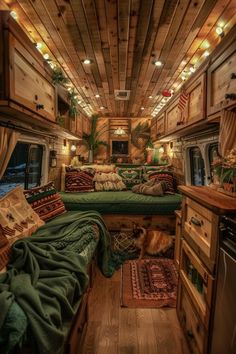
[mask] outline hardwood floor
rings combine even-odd
[[[120,271],[117,271],[110,279],[103,277],[98,271],[92,291],[90,295],[89,306],[89,323],[83,349],[78,350],[78,354],[190,354],[180,327],[178,321],[175,309],[132,309],[120,307]]]

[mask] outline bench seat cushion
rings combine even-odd
[[[177,194],[171,195],[166,195],[163,197],[151,196],[136,194],[131,191],[101,191],[103,192],[81,193],[67,193],[61,192],[61,197],[67,210],[80,210],[82,211],[95,210],[103,214],[121,214],[144,215],[152,215],[156,214],[165,215],[172,214],[176,209],[180,209],[181,205],[181,195]]]

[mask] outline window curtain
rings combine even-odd
[[[236,112],[231,111],[227,111],[225,110],[222,115],[220,123],[219,144],[219,151],[222,157],[225,157],[229,151],[230,151],[234,148],[236,148]]]
[[[4,127],[0,127],[0,181],[3,176],[13,151],[16,145],[18,139],[20,135],[21,134],[15,131]]]

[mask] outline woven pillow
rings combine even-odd
[[[0,200],[0,234],[8,239],[10,245],[18,239],[29,236],[38,229],[38,227],[43,225],[44,223],[37,214],[26,201],[22,188],[19,186],[14,189],[8,193],[2,198]]]
[[[122,180],[122,179],[117,173],[111,172],[109,173],[97,172],[94,177],[95,186],[95,190],[98,191],[117,191],[126,189],[126,187]]]
[[[93,169],[91,170],[79,170],[70,172],[66,172],[65,177],[65,191],[68,192],[87,192],[94,191],[94,187],[93,180],[95,171]]]
[[[126,168],[124,167],[117,167],[116,172],[121,176],[123,181],[128,189],[131,189],[134,185],[142,183],[142,167],[133,168],[131,167]]]
[[[65,212],[66,212],[64,204],[56,190],[53,182],[50,182],[45,185],[27,190],[23,191],[28,202],[39,216],[42,220],[47,221]]]
[[[143,166],[143,179],[144,181],[148,181],[149,180],[149,176],[156,172],[160,173],[161,172],[163,173],[172,171],[172,165],[164,165],[152,166],[148,165],[150,166]]]
[[[149,175],[149,180],[155,179],[156,182],[164,182],[165,193],[168,194],[175,194],[175,183],[174,178],[171,172],[159,172],[155,171]]]

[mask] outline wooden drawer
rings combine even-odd
[[[207,97],[207,114],[210,115],[215,113],[223,108],[227,108],[231,106],[236,105],[236,42],[234,42],[210,67],[208,71],[208,85],[209,91]],[[229,95],[227,94],[234,95],[232,98],[226,98],[225,95]]]
[[[191,354],[206,354],[207,340],[207,331],[204,326],[200,319],[196,310],[192,303],[189,295],[181,279],[180,279],[179,283],[178,292],[178,297],[177,312],[179,319],[181,325],[189,345]]]
[[[193,301],[198,314],[206,328],[208,328],[209,324],[211,306],[212,300],[213,278],[202,262],[184,240],[182,242],[181,254],[180,269],[180,277],[192,300]]]
[[[207,265],[211,272],[213,272],[215,263],[216,253],[217,236],[216,227],[216,216],[212,212],[191,199],[189,198],[185,198],[184,207],[184,219],[183,226],[184,236],[198,255],[203,261]]]
[[[165,134],[165,114],[162,114],[161,116],[157,118],[156,125],[156,137],[159,137]]]

